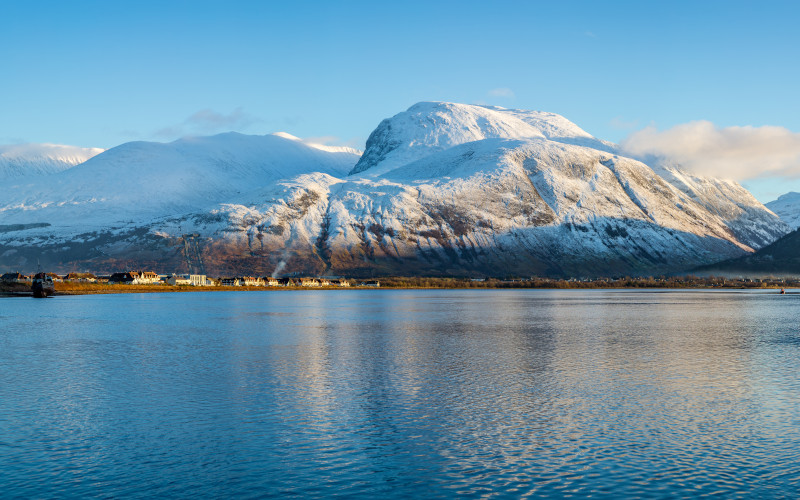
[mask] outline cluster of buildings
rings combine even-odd
[[[301,286],[304,287],[349,287],[353,285],[350,281],[345,279],[323,278],[310,277],[290,278],[260,277],[236,277],[232,278],[223,278],[219,280],[220,286],[258,286],[281,287]],[[365,281],[361,283],[356,283],[357,286],[379,286],[379,282],[370,282],[371,284],[367,285]]]
[[[49,273],[55,282],[80,282],[140,285],[153,285],[164,284],[176,286],[222,286],[237,287],[241,286],[262,287],[349,287],[353,286],[380,287],[380,282],[372,280],[360,282],[337,278],[302,277],[286,278],[244,276],[236,277],[228,277],[216,279],[210,278],[205,275],[191,274],[180,274],[162,275],[148,271],[129,271],[116,273],[106,276],[96,276],[90,273],[71,273],[64,275]],[[7,283],[31,283],[33,276],[25,275],[18,273],[5,273],[0,277],[0,281]]]
[[[71,273],[64,275],[59,275],[55,273],[45,273],[57,282],[96,282],[103,281],[102,277],[97,277],[90,273]],[[30,284],[33,280],[35,274],[28,275],[17,272],[1,274],[0,277],[0,283],[26,283]],[[105,277],[105,282],[108,282],[108,277]]]

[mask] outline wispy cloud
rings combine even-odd
[[[782,127],[772,126],[754,127],[750,126],[721,128],[708,121],[693,121],[661,132],[651,125],[630,135],[619,144],[623,150],[634,156],[663,158],[678,163],[688,170],[701,174],[733,179],[738,181],[766,177],[800,178],[800,134]]]
[[[499,88],[496,88],[488,91],[488,96],[493,97],[507,98],[511,99],[515,98],[515,94],[510,88],[503,87]]]
[[[172,139],[188,135],[209,134],[230,131],[241,131],[261,120],[238,107],[230,113],[224,114],[211,109],[205,109],[195,112],[180,123],[165,127],[155,132],[154,136],[164,139]]]
[[[610,126],[615,129],[629,131],[633,130],[639,127],[639,120],[625,120],[622,116],[612,118],[609,122]]]
[[[24,138],[20,137],[12,137],[8,136],[10,137],[0,137],[0,145],[8,144],[8,145],[29,143]]]

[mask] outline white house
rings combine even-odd
[[[145,271],[143,272],[130,272],[129,274],[133,279],[131,284],[154,284],[160,282],[159,276],[153,272]]]
[[[191,281],[188,277],[188,275],[176,275],[174,274],[166,279],[166,283],[173,286],[192,285]]]
[[[248,276],[240,278],[242,286],[264,286],[264,280],[261,278]]]

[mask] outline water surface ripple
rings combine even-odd
[[[160,294],[60,297],[44,300],[0,298],[0,496],[6,498],[95,497],[455,497],[667,497],[672,496],[795,497],[800,486],[800,384],[797,373],[800,350],[800,296],[748,291],[502,290],[426,291],[350,291]]]

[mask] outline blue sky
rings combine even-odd
[[[182,135],[236,130],[247,133],[290,132],[294,135],[361,147],[379,121],[425,99],[488,104],[558,112],[598,137],[617,142],[648,126],[660,131],[702,119],[719,128],[775,126],[787,130],[790,150],[800,126],[798,46],[800,10],[793,2],[508,2],[233,2],[176,1],[172,2],[1,2],[0,143],[44,142],[108,148],[130,140],[172,140]],[[780,168],[742,180],[764,202],[791,188],[800,190],[800,168],[787,168],[785,159]]]

